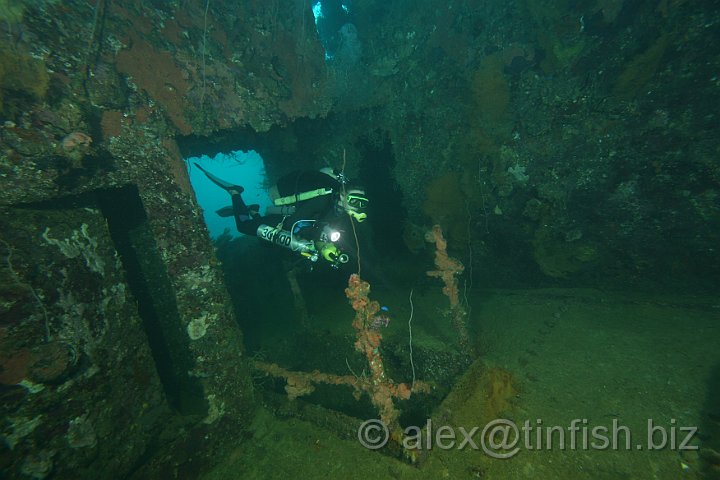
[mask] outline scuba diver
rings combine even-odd
[[[350,257],[339,248],[342,233],[348,230],[348,221],[363,222],[367,217],[366,209],[369,202],[362,187],[350,185],[348,180],[343,174],[328,167],[315,171],[296,171],[281,177],[269,191],[273,204],[267,208],[264,216],[259,215],[259,204],[246,205],[242,198],[244,187],[226,182],[195,163],[198,168],[214,183],[224,189],[231,195],[233,205],[217,210],[220,216],[234,216],[238,232],[253,236],[294,251],[314,262],[323,257],[334,269],[347,262]]]

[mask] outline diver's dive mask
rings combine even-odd
[[[369,203],[369,200],[365,194],[364,190],[357,188],[353,188],[344,193],[340,197],[339,206],[349,215],[357,221],[362,223],[367,217],[367,213],[365,211]]]
[[[368,205],[369,201],[363,194],[361,195],[357,193],[347,193],[347,201],[348,205],[352,207],[360,210],[364,210]]]

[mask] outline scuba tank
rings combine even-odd
[[[263,224],[260,224],[256,232],[257,237],[272,243],[289,249],[293,251],[299,252],[304,256],[308,257],[313,262],[318,259],[318,253],[313,241],[306,240],[293,234],[289,231]]]
[[[271,205],[271,206],[266,207],[265,216],[270,215],[278,215],[289,216],[295,213],[296,207],[292,205],[288,205],[278,206]]]

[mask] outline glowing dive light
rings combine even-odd
[[[325,238],[326,239],[332,242],[336,242],[340,239],[341,235],[339,231],[332,229],[329,225],[325,225],[322,230],[321,239]]]

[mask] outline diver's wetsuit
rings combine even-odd
[[[273,214],[260,217],[256,215],[253,219],[240,194],[232,195],[233,209],[237,230],[241,233],[248,235],[257,235],[257,230],[260,225],[265,224],[274,227],[282,222],[284,230],[290,230],[298,220],[314,220],[319,224],[332,224],[334,228],[338,229],[342,227],[338,223],[345,223],[347,215],[339,215],[336,210],[337,196],[341,188],[340,183],[332,177],[319,171],[296,171],[281,177],[276,184],[277,192],[281,198],[323,188],[331,189],[333,193],[318,196],[292,204],[295,208],[295,212],[283,219],[283,215]],[[304,231],[302,236],[309,240],[317,240],[321,230],[316,228],[311,237]]]
[[[241,233],[247,235],[256,235],[258,227],[262,224],[274,225],[278,223],[282,220],[282,216],[276,215],[271,215],[262,217],[258,216],[253,218],[250,213],[240,194],[234,194],[232,197],[233,212],[237,230]]]

